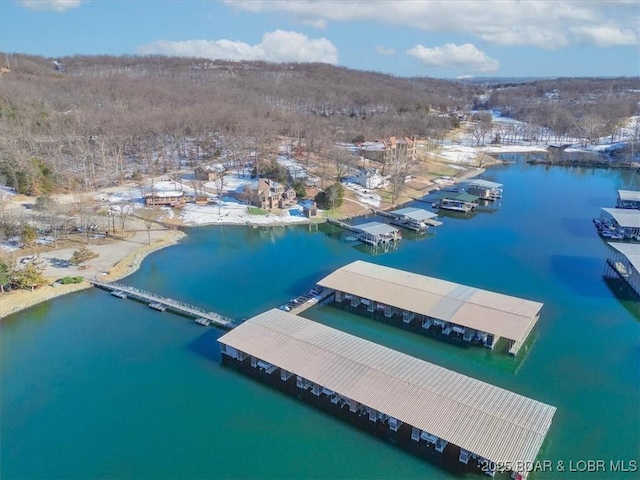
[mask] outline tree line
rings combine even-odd
[[[335,143],[405,135],[440,140],[461,123],[457,112],[478,108],[496,109],[529,125],[528,130],[509,127],[486,140],[486,122],[478,122],[478,142],[516,142],[527,138],[557,141],[579,137],[588,142],[605,135],[613,136],[623,120],[635,113],[640,95],[639,79],[559,79],[510,84],[491,84],[428,78],[401,78],[379,73],[358,71],[322,64],[273,64],[261,62],[235,62],[153,56],[77,56],[54,59],[26,55],[2,54],[10,71],[3,73],[0,95],[0,182],[29,195],[45,195],[56,192],[83,192],[143,176],[174,173],[183,168],[219,158],[254,159],[258,170],[273,159],[284,137],[300,150],[305,164],[328,154]]]

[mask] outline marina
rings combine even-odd
[[[525,466],[534,462],[550,427],[556,408],[468,377],[315,322],[274,309],[248,320],[232,331],[219,338],[223,364],[232,366],[249,375],[337,416],[424,458],[440,457],[442,467],[460,471],[473,471],[494,476],[497,465],[522,465],[506,471],[523,480],[529,473]]]
[[[482,473],[475,474],[478,460],[456,450],[453,440],[438,453],[432,432],[425,426],[418,442],[402,435],[402,449],[378,439],[390,436],[389,419],[369,420],[331,402],[331,396],[286,383],[303,397],[304,403],[229,368],[220,367],[220,347],[215,342],[224,330],[197,326],[131,301],[117,301],[98,289],[88,289],[37,306],[3,320],[0,325],[2,398],[3,479],[56,478],[79,480],[90,478],[245,478],[354,479],[433,479],[486,478]],[[638,302],[619,297],[602,278],[607,258],[618,254],[595,234],[589,219],[599,215],[600,205],[615,204],[616,188],[639,189],[629,171],[534,166],[521,163],[493,168],[490,177],[513,187],[513,195],[492,215],[478,215],[470,222],[452,215],[438,234],[420,240],[399,242],[398,249],[378,259],[388,267],[541,301],[545,307],[528,341],[527,356],[510,357],[482,348],[463,348],[371,319],[350,310],[320,304],[301,313],[306,318],[426,362],[557,408],[536,459],[557,465],[560,460],[588,458],[637,459],[638,447],[638,334]],[[370,255],[322,231],[300,227],[248,229],[239,225],[192,228],[180,244],[150,255],[126,281],[128,285],[221,313],[233,319],[251,318],[290,300],[338,268]],[[258,379],[280,383],[280,372],[249,367]],[[535,471],[528,478],[538,480],[557,480],[557,472]],[[631,473],[611,470],[605,478],[624,480]],[[584,474],[566,473],[567,480],[583,478]],[[470,245],[470,239],[480,239],[482,247]],[[396,325],[404,326],[401,316],[395,315]]]
[[[458,338],[462,343],[477,344],[493,349],[502,336],[508,341],[508,354],[516,356],[539,318],[542,303],[518,298],[378,265],[362,261],[356,261],[337,270],[318,282],[320,286],[334,290],[334,303],[344,305],[363,314],[424,334],[434,334],[451,338]]]

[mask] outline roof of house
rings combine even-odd
[[[636,228],[640,228],[640,210],[632,209],[608,208],[602,208],[602,210],[606,212],[622,227]]]
[[[184,191],[170,190],[163,190],[154,192],[145,195],[145,198],[155,198],[176,197],[180,197],[184,195]]]
[[[416,208],[408,207],[388,212],[401,217],[407,217],[419,221],[421,221],[432,218],[439,216],[436,213],[427,211],[427,210]]]
[[[204,171],[217,173],[221,173],[225,171],[225,166],[221,164],[215,164],[213,165],[201,165],[197,166],[194,170],[200,170]]]
[[[318,282],[322,286],[355,295],[408,311],[489,333],[515,341],[522,341],[526,338],[542,307],[542,303],[480,289],[388,267],[361,261],[356,261],[340,268]]]
[[[534,461],[551,424],[556,408],[487,383],[469,377],[346,333],[274,308],[248,320],[217,340],[222,343],[293,373],[364,405],[384,413],[492,461],[523,465]]]

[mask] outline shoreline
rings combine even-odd
[[[0,320],[44,302],[54,299],[61,296],[91,288],[92,286],[86,279],[78,284],[61,285],[53,283],[55,279],[48,279],[52,282],[33,291],[25,290],[20,290],[0,295]],[[109,282],[120,280],[132,274],[139,269],[140,265],[147,256],[159,250],[176,244],[188,234],[178,228],[177,230],[168,231],[167,235],[149,245],[145,245],[131,252],[114,264],[102,279]],[[231,222],[227,223],[215,222],[209,224],[187,225],[180,226],[185,229],[213,226],[239,226],[255,228],[264,227],[283,227],[301,225],[308,225],[314,223],[324,223],[328,220],[324,218],[312,221],[284,223],[280,222],[271,223]],[[486,168],[476,168],[454,178],[456,184],[463,180],[478,176],[485,172]],[[427,195],[441,188],[437,187],[428,191]],[[340,217],[341,219],[357,217],[361,215]],[[383,211],[397,207],[398,206],[387,206]],[[414,200],[408,199],[404,204]],[[502,163],[496,162],[490,165]]]
[[[92,288],[91,284],[85,278],[81,283],[65,285],[55,284],[53,279],[48,279],[52,282],[33,291],[21,290],[6,293],[0,296],[0,319],[4,319],[12,315],[42,303],[64,295]],[[136,249],[117,262],[109,269],[109,273],[104,276],[104,280],[111,281],[119,280],[137,271],[145,258],[152,253],[164,248],[177,244],[187,234],[179,230],[169,231],[167,236],[151,244]]]

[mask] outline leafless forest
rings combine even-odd
[[[614,134],[623,121],[637,112],[640,95],[639,78],[578,78],[509,83],[398,77],[319,64],[276,64],[159,57],[74,56],[56,60],[24,55],[2,54],[3,71],[0,83],[0,182],[29,195],[88,191],[148,174],[170,174],[181,168],[224,156],[229,159],[255,158],[257,163],[268,161],[276,151],[279,139],[286,138],[305,155],[323,156],[336,142],[374,140],[391,135],[414,136],[440,141],[460,123],[460,118],[469,110],[498,109],[504,114],[528,123],[529,131],[504,131],[497,142],[515,141],[535,137],[537,141],[559,142],[569,138],[593,139]]]

